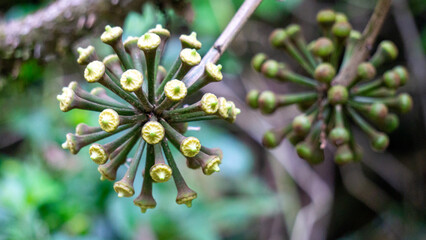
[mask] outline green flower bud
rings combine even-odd
[[[135,192],[133,186],[130,182],[123,178],[123,179],[119,181],[114,183],[113,187],[115,191],[118,195],[118,197],[129,197],[133,196]]]
[[[103,76],[105,72],[105,66],[102,62],[98,61],[92,61],[92,62],[88,64],[84,72],[84,77],[87,81],[87,82],[91,83],[99,81]]]
[[[395,73],[397,73],[400,78],[400,84],[401,86],[405,85],[409,78],[409,74],[407,70],[404,66],[398,66],[393,69]]]
[[[139,90],[140,90],[143,83],[143,74],[137,70],[133,69],[129,69],[123,73],[120,79],[120,83],[123,89],[127,91],[132,92]]]
[[[380,152],[384,151],[388,146],[389,142],[389,139],[387,135],[383,133],[376,133],[371,140],[371,146],[373,150]]]
[[[383,76],[383,79],[385,86],[391,89],[395,89],[399,87],[401,83],[401,79],[398,73],[394,71],[390,70],[388,71],[386,71]]]
[[[335,157],[334,159],[337,164],[344,164],[348,163],[353,162],[355,157],[352,151],[349,147],[348,144],[345,144],[338,147],[335,153]]]
[[[399,125],[399,120],[396,114],[392,114],[392,113],[386,116],[384,120],[384,123],[380,125],[380,128],[384,131],[388,133],[393,132]]]
[[[140,37],[137,44],[140,49],[144,51],[152,51],[156,49],[161,43],[161,39],[157,34],[153,33],[146,33]]]
[[[360,64],[357,69],[357,77],[363,80],[370,80],[374,78],[376,74],[376,69],[371,63],[367,62],[364,62]]]
[[[331,64],[327,63],[323,63],[319,65],[318,65],[314,73],[314,78],[319,81],[325,83],[330,83],[335,76],[336,72],[334,68]]]
[[[403,112],[401,113],[406,113],[412,110],[413,103],[412,99],[410,95],[406,93],[405,93],[398,95],[398,105],[399,111]]]
[[[205,113],[210,114],[214,114],[218,111],[219,107],[219,103],[218,99],[215,94],[209,93],[205,93],[207,94],[204,94],[201,100],[201,108]]]
[[[111,132],[115,131],[118,127],[120,123],[120,118],[117,112],[111,109],[104,109],[100,114],[98,120],[100,126],[103,130],[107,132]]]
[[[302,142],[297,144],[296,147],[296,151],[299,157],[307,161],[312,164],[316,164],[322,162],[324,159],[324,155],[322,151],[319,148],[317,149],[314,148],[311,143],[304,141]]]
[[[340,104],[344,104],[347,102],[348,98],[348,93],[347,88],[341,85],[336,85],[334,86],[333,86],[329,89],[327,94],[329,102],[333,105]]]
[[[288,41],[288,35],[284,29],[277,29],[273,31],[269,38],[271,45],[277,48],[285,48],[285,42]]]
[[[153,180],[158,183],[166,182],[171,178],[172,174],[172,169],[166,164],[162,163],[158,163],[153,165],[150,170],[150,175]]]
[[[350,134],[348,130],[346,128],[342,127],[335,127],[330,131],[329,136],[330,139],[334,145],[339,146],[348,143],[350,138]]]
[[[256,71],[261,72],[261,68],[262,66],[268,58],[266,54],[262,53],[259,53],[255,55],[252,60],[251,63],[252,66]]]
[[[348,22],[347,16],[344,14],[339,12],[337,13],[336,14],[336,21],[337,23],[344,22]]]
[[[269,130],[265,132],[262,139],[262,144],[267,148],[273,148],[277,147],[280,143],[280,142],[277,136],[277,132],[274,130]]]
[[[181,61],[189,66],[193,66],[198,65],[201,61],[201,57],[195,49],[184,48],[180,53],[180,57]]]
[[[165,38],[169,38],[170,37],[170,33],[167,29],[163,28],[161,24],[157,24],[155,28],[153,28],[148,31],[149,33],[153,33],[161,37],[161,36]]]
[[[390,60],[394,60],[397,58],[398,54],[398,50],[394,43],[390,41],[386,40],[387,41],[382,41],[379,46],[380,50],[381,48],[385,54],[386,58],[387,58]]]
[[[86,48],[81,48],[80,46],[77,50],[77,51],[79,54],[79,56],[77,60],[77,63],[81,65],[84,65],[89,63],[91,59],[91,57],[94,53],[95,52],[95,48],[91,45]]]
[[[337,37],[338,38],[345,38],[349,36],[352,29],[352,26],[346,21],[339,21],[341,22],[337,22],[333,25],[332,30],[333,35]]]
[[[259,107],[258,99],[260,94],[258,90],[250,90],[247,95],[246,98],[246,102],[251,108],[256,109]]]
[[[205,68],[205,72],[211,80],[218,82],[222,80],[223,78],[223,76],[221,72],[222,68],[222,65],[216,65],[212,63],[207,63]]]
[[[302,136],[306,136],[309,132],[311,128],[311,119],[307,116],[303,114],[294,118],[292,124],[293,130],[296,135]]]
[[[260,94],[258,102],[259,102],[259,108],[263,114],[272,114],[276,109],[277,105],[277,101],[276,97],[274,93],[270,91],[265,91]]]
[[[268,60],[262,65],[261,70],[261,71],[266,77],[271,78],[275,78],[279,70],[279,64],[277,61],[273,60]]]
[[[288,35],[292,38],[294,38],[301,35],[301,29],[300,25],[294,24],[289,24],[291,25],[287,26],[286,31]]]
[[[369,111],[369,117],[377,121],[382,120],[384,120],[388,113],[388,109],[386,105],[378,102],[379,103],[374,103],[370,106]]]
[[[321,57],[326,57],[331,55],[331,54],[334,50],[334,46],[331,40],[327,38],[323,37],[317,39],[314,44],[313,47],[312,52],[313,50],[314,55]]]
[[[164,92],[167,98],[173,101],[179,101],[185,98],[187,93],[187,89],[185,85],[186,84],[181,81],[175,79],[168,82],[167,83],[164,88]]]
[[[332,26],[336,19],[336,15],[334,11],[330,9],[325,9],[327,10],[322,10],[317,13],[316,19],[319,25],[323,26],[324,27],[328,27]]]
[[[201,143],[200,142],[197,138],[193,137],[187,137],[181,142],[180,146],[180,150],[184,156],[189,157],[193,157],[197,155],[200,151],[201,147]]]

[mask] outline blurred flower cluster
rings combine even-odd
[[[112,47],[115,54],[107,56],[100,62],[93,47],[79,48],[78,63],[86,66],[84,76],[87,82],[100,84],[104,87],[95,87],[89,92],[80,87],[75,81],[62,89],[62,94],[57,96],[62,111],[66,112],[75,108],[100,112],[99,117],[99,127],[89,126],[83,123],[77,125],[75,133],[68,133],[63,148],[68,149],[73,154],[77,154],[82,147],[89,146],[90,157],[97,165],[102,179],[116,180],[118,168],[123,164],[128,168],[121,180],[115,182],[114,189],[120,197],[132,197],[135,192],[133,184],[145,147],[146,151],[145,167],[142,172],[143,178],[142,191],[134,200],[134,204],[140,207],[142,212],[155,207],[156,202],[152,194],[153,183],[165,182],[173,177],[178,192],[176,202],[190,207],[193,199],[197,198],[197,193],[187,186],[170,151],[169,143],[176,147],[186,158],[188,167],[194,169],[201,168],[205,176],[220,171],[219,166],[223,158],[221,149],[204,147],[197,138],[184,136],[190,121],[221,119],[233,123],[240,111],[233,102],[209,93],[204,94],[201,100],[190,105],[184,104],[185,98],[195,93],[207,84],[222,80],[221,66],[210,63],[205,64],[204,75],[189,85],[183,79],[192,68],[201,62],[201,57],[197,51],[201,46],[194,33],[180,36],[182,50],[168,72],[160,63],[170,32],[158,24],[140,37],[128,37],[123,43],[122,38],[123,30],[119,27],[106,26],[105,31],[101,36],[101,40]],[[96,142],[119,133],[122,134],[107,143],[102,145]],[[109,96],[105,88],[121,99]],[[132,158],[127,158],[134,147],[136,150]]]
[[[250,91],[247,96],[247,103],[253,108],[259,108],[263,114],[271,114],[279,108],[296,104],[303,113],[295,117],[291,123],[284,127],[272,129],[264,134],[263,143],[266,147],[272,148],[278,146],[286,137],[295,146],[299,156],[313,164],[322,162],[324,158],[324,149],[328,140],[337,147],[334,157],[336,163],[346,163],[360,160],[363,152],[354,139],[350,123],[357,125],[369,138],[371,142],[371,148],[376,151],[384,151],[390,142],[386,133],[390,133],[398,127],[399,121],[397,115],[388,111],[392,109],[403,113],[410,111],[412,107],[412,99],[407,93],[396,95],[396,90],[408,81],[409,75],[405,67],[399,66],[389,69],[378,69],[385,67],[385,63],[396,59],[399,51],[391,41],[382,41],[373,55],[357,66],[356,78],[348,79],[348,85],[342,85],[333,81],[339,72],[348,64],[358,42],[362,40],[361,35],[358,31],[353,30],[345,15],[331,10],[322,10],[317,15],[317,21],[324,35],[309,43],[304,39],[300,25],[292,24],[286,28],[274,30],[269,39],[272,46],[284,51],[294,59],[304,70],[308,74],[302,75],[291,70],[288,65],[268,58],[265,54],[259,53],[253,58],[252,63],[254,69],[266,76],[282,82],[290,82],[299,84],[308,90],[289,94],[279,94],[268,91],[260,92],[256,90]],[[383,73],[378,76],[377,71]]]

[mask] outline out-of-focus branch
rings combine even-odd
[[[258,6],[263,0],[245,0],[244,2],[224,30],[207,53],[203,58],[200,64],[191,70],[186,76],[184,80],[189,86],[194,82],[201,77],[204,72],[204,67],[209,61],[214,63],[218,61],[220,57],[227,48],[232,41]]]
[[[0,58],[12,60],[19,59],[27,59],[31,57],[43,60],[48,60],[59,53],[67,51],[72,44],[90,31],[103,28],[107,24],[122,25],[126,15],[131,11],[140,11],[142,5],[150,0],[59,0],[46,7],[21,19],[0,23]],[[162,6],[166,6],[170,5],[178,11],[185,7],[183,1],[161,0],[154,3]]]
[[[333,85],[339,84],[346,86],[355,78],[358,65],[365,60],[368,54],[369,49],[372,47],[384,21],[391,4],[391,0],[378,0],[374,12],[369,21],[363,32],[361,39],[355,47],[354,53],[349,62],[339,73],[333,81]]]

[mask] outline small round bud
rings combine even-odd
[[[376,69],[371,63],[367,62],[364,62],[360,64],[357,69],[357,76],[361,79],[366,80],[370,80],[374,78],[376,74]]]
[[[76,141],[75,137],[72,133],[68,133],[66,136],[66,141],[61,145],[63,149],[68,149],[72,154],[76,154],[78,152],[76,146]]]
[[[347,16],[345,14],[338,12],[336,13],[336,17],[335,21],[338,23],[343,22],[348,22]]]
[[[267,148],[273,148],[277,147],[280,143],[279,139],[277,139],[277,135],[274,130],[269,130],[265,132],[262,139],[262,144]]]
[[[89,151],[90,157],[93,161],[94,162],[99,165],[106,163],[106,162],[108,159],[108,154],[102,146],[102,145],[95,143],[90,146]]]
[[[220,117],[224,119],[228,118],[229,117],[228,110],[229,110],[226,99],[222,97],[219,97],[218,99],[219,103],[219,107],[218,112]]]
[[[348,93],[347,88],[341,85],[336,85],[334,86],[333,86],[329,89],[327,94],[329,102],[333,105],[340,104],[344,104],[347,102],[348,98]]]
[[[57,94],[57,99],[59,102],[59,104],[61,111],[66,112],[70,110],[72,102],[73,102],[75,95],[74,91],[68,87],[64,87],[62,90],[62,94],[58,95]]]
[[[335,21],[337,22],[333,25],[332,30],[333,35],[337,37],[338,38],[345,38],[349,36],[352,29],[352,26],[348,23],[350,22],[344,21],[339,21],[341,22]]]
[[[151,33],[157,34],[158,36],[162,36],[167,38],[170,37],[170,33],[167,29],[163,28],[161,24],[157,24],[155,28],[150,29],[148,32]]]
[[[319,81],[325,83],[330,83],[335,76],[336,72],[334,68],[331,64],[327,63],[320,63],[316,68],[314,74],[314,78]]]
[[[322,10],[317,13],[316,19],[318,23],[322,26],[326,26],[324,27],[330,26],[334,23],[336,19],[336,15],[334,11],[330,9],[325,9],[327,10]]]
[[[192,48],[197,50],[201,48],[202,47],[202,43],[201,42],[197,40],[197,36],[196,32],[193,32],[189,35],[184,35],[182,34],[179,38],[179,39],[181,42],[183,48]]]
[[[386,71],[383,76],[383,79],[385,86],[391,89],[395,89],[399,87],[401,82],[401,79],[398,73],[394,71],[390,70],[388,71]]]
[[[335,153],[335,157],[334,159],[337,164],[344,164],[349,163],[354,161],[354,157],[355,157],[352,151],[347,144],[346,144],[338,147]]]
[[[312,52],[313,50],[314,55],[321,57],[326,57],[330,55],[334,50],[334,46],[331,40],[325,37],[320,37],[322,38],[317,39],[314,44],[313,47]]]
[[[223,65],[216,65],[212,63],[207,63],[205,68],[205,72],[206,72],[209,78],[210,79],[218,82],[222,80],[223,78],[223,76],[221,72],[222,66]]]
[[[267,114],[272,114],[276,109],[277,105],[277,101],[276,97],[274,93],[270,91],[265,91],[260,94],[258,102],[259,103],[259,107],[262,113]]]
[[[150,175],[155,182],[159,183],[166,182],[171,178],[172,174],[172,170],[168,165],[163,163],[159,163],[152,166],[150,170]]]
[[[362,36],[360,32],[355,30],[351,30],[349,37],[350,39],[355,40],[359,40],[361,37]]]
[[[87,82],[91,83],[99,81],[103,76],[105,72],[105,66],[102,62],[98,61],[92,61],[92,62],[88,64],[84,72],[84,77],[87,81]]]
[[[301,29],[300,25],[294,24],[289,24],[291,25],[287,26],[286,31],[289,36],[293,38],[300,35],[301,33]]]
[[[90,56],[94,53],[95,49],[94,47],[90,45],[89,47],[83,48],[79,47],[77,50],[78,54],[79,52],[79,58],[78,56],[77,62],[78,64],[83,65],[89,63],[90,59]]]
[[[219,104],[218,99],[215,94],[209,93],[205,93],[207,94],[204,94],[201,100],[201,107],[204,112],[208,114],[213,114],[217,112],[219,108]]]
[[[386,105],[382,103],[376,102],[378,103],[374,103],[370,106],[369,113],[368,113],[371,118],[375,120],[382,120],[386,117],[388,113],[388,109]]]
[[[118,195],[118,197],[129,197],[133,196],[135,192],[133,186],[132,186],[126,181],[121,180],[119,181],[114,183],[113,187],[115,191]]]
[[[315,161],[317,153],[313,150],[311,145],[309,143],[305,142],[301,142],[296,145],[296,151],[299,157],[311,163],[315,163],[317,161]]]
[[[100,114],[98,120],[100,126],[103,130],[107,132],[111,132],[115,131],[118,127],[120,123],[120,119],[118,113],[115,111],[111,109],[104,109]]]
[[[120,79],[120,83],[123,89],[127,91],[132,92],[139,90],[141,88],[143,81],[143,74],[137,70],[133,69],[129,69],[123,73]]]
[[[380,127],[386,132],[389,133],[394,131],[399,125],[399,120],[396,114],[392,114],[392,113],[386,116],[384,120],[384,124]]]
[[[185,85],[186,84],[181,81],[175,79],[168,82],[167,83],[164,88],[164,92],[167,98],[173,101],[179,101],[185,98],[187,93],[187,89]]]
[[[246,102],[251,108],[256,109],[259,107],[258,101],[259,97],[260,94],[258,90],[250,90],[247,95],[246,98]]]
[[[348,130],[346,128],[342,127],[336,127],[332,129],[329,134],[329,137],[331,141],[334,145],[339,146],[348,143],[350,138],[350,134]]]
[[[251,64],[254,69],[259,72],[261,72],[261,68],[262,66],[268,58],[266,54],[262,53],[257,53],[252,59]]]
[[[278,62],[274,60],[268,60],[262,65],[261,70],[261,71],[266,77],[271,78],[277,77],[276,76],[280,68]]]
[[[108,66],[112,64],[120,64],[120,61],[117,55],[115,54],[109,54],[111,55],[107,55],[102,61],[105,66]]]
[[[210,175],[214,173],[215,172],[219,172],[220,170],[219,165],[221,162],[220,158],[217,156],[210,156],[210,157],[206,165],[203,169],[203,173],[206,175]]]
[[[300,136],[304,136],[308,134],[311,128],[311,120],[306,115],[302,114],[294,118],[292,124],[293,130],[295,134]]]
[[[398,106],[399,110],[403,113],[407,113],[408,112],[412,109],[413,103],[413,101],[410,95],[406,93],[405,93],[398,95]]]
[[[393,69],[395,73],[397,73],[400,78],[400,84],[401,86],[405,85],[409,78],[409,74],[406,68],[402,66],[398,66]]]
[[[194,49],[184,48],[180,53],[180,58],[182,62],[190,66],[194,66],[199,64],[201,61],[201,57],[199,53]]]
[[[142,138],[149,144],[156,144],[160,142],[164,137],[165,133],[164,128],[159,122],[151,120],[144,124],[144,126],[142,128]]]
[[[237,115],[241,113],[241,110],[235,106],[234,102],[230,101],[227,102],[228,108],[228,113],[229,117],[225,119],[231,123],[235,122]]]
[[[281,48],[285,47],[285,43],[288,39],[288,35],[284,29],[275,29],[271,34],[269,38],[269,40],[272,46],[277,48]]]
[[[388,40],[387,40],[380,42],[379,48],[383,50],[386,55],[387,58],[391,60],[395,60],[397,58],[398,54],[398,50],[394,43]]]
[[[153,33],[146,33],[140,37],[138,41],[137,45],[141,50],[146,51],[152,51],[156,49],[160,45],[161,41],[161,39],[157,34]]]
[[[201,148],[201,144],[199,140],[197,138],[193,137],[187,137],[181,142],[180,146],[180,150],[184,156],[188,157],[192,157],[196,156],[199,152]]]
[[[389,142],[389,139],[387,135],[382,133],[377,133],[373,138],[371,142],[371,146],[373,150],[381,152],[385,150],[388,146]]]
[[[121,38],[123,31],[121,27],[112,27],[108,25],[105,28],[105,30],[101,36],[101,41],[107,44],[112,44],[119,40]]]

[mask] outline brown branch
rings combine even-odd
[[[85,35],[90,31],[96,31],[101,29],[107,24],[118,25],[122,25],[126,15],[131,11],[140,11],[142,5],[150,0],[59,0],[40,10],[21,19],[8,22],[0,22],[0,58],[10,60],[34,58],[45,60],[53,59],[51,57],[69,50],[70,46],[80,38]],[[173,2],[172,7],[178,10],[182,8],[182,1],[163,0],[155,2],[165,7],[169,2]]]
[[[241,29],[245,23],[255,10],[262,0],[245,0],[237,12],[231,20],[225,29],[218,38],[214,44],[203,58],[200,64],[196,67],[191,70],[186,76],[184,80],[189,86],[194,82],[201,77],[204,72],[204,67],[209,61],[214,63],[218,61],[220,57],[227,48],[232,41],[236,35]]]
[[[384,21],[391,4],[391,0],[378,0],[375,10],[363,32],[362,38],[355,47],[353,56],[350,58],[349,62],[339,73],[333,81],[333,85],[342,85],[347,86],[355,78],[358,65],[365,60],[368,56],[368,52],[371,48],[374,43]]]

